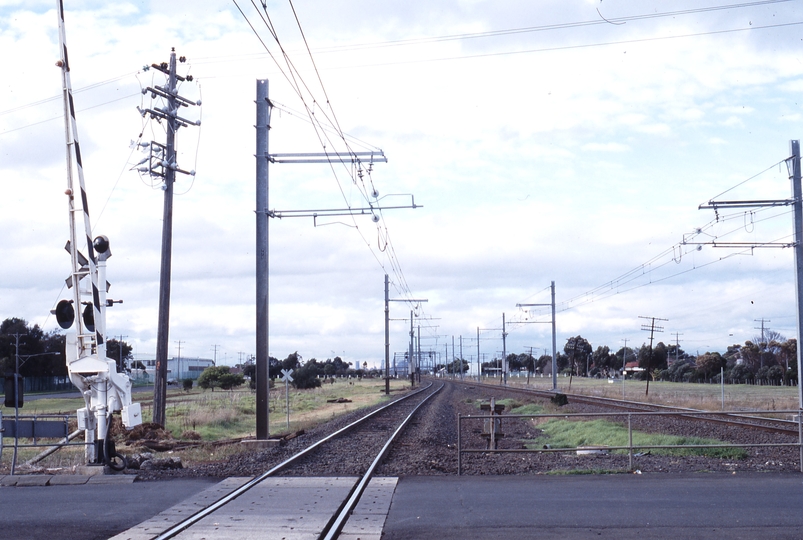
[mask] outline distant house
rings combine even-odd
[[[624,370],[626,375],[628,374],[632,376],[633,375],[645,371],[645,369],[638,366],[637,360],[632,362],[628,362],[625,366]]]

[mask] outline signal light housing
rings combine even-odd
[[[60,327],[64,329],[68,329],[72,327],[75,319],[75,312],[71,301],[67,300],[61,300],[57,305],[55,311],[56,320]]]
[[[90,332],[95,332],[94,309],[92,304],[88,303],[85,307],[82,314],[82,318],[86,329]]]

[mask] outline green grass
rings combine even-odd
[[[529,403],[531,404],[525,404],[514,407],[507,414],[518,414],[525,415],[544,414],[544,407],[540,405]]]
[[[571,421],[559,419],[549,421],[538,425],[545,435],[525,444],[530,448],[539,448],[548,443],[554,448],[576,448],[582,446],[628,446],[628,432],[626,427],[606,420],[580,421]],[[633,446],[671,445],[691,445],[724,444],[721,441],[696,437],[682,437],[660,434],[652,434],[633,431]],[[744,459],[748,454],[743,448],[695,448],[667,449],[653,448],[648,450],[655,455],[690,456],[701,456],[734,459]],[[621,450],[615,452],[622,453],[627,451]]]
[[[532,403],[524,403],[520,400],[509,398],[495,400],[495,404],[500,405],[505,405],[505,414],[541,414],[544,412],[544,408],[540,405]],[[488,402],[483,400],[466,400],[467,403],[473,403],[478,410],[482,404],[488,404]]]
[[[165,411],[167,428],[176,439],[182,439],[183,432],[192,431],[200,434],[202,441],[208,442],[255,435],[256,396],[250,389],[242,388],[231,391],[204,391],[196,388],[187,394],[179,389],[169,389]],[[305,390],[289,389],[290,423],[288,428],[287,421],[285,387],[280,384],[270,390],[269,407],[270,433],[274,435],[313,427],[336,416],[386,400],[383,379],[338,379],[333,383],[325,383],[320,388]],[[66,399],[44,399],[26,402],[19,414],[23,415],[61,413],[74,416],[76,409],[85,406],[81,397]],[[240,445],[212,449],[200,448],[173,452],[189,463],[221,459],[227,455],[243,451]],[[46,467],[64,467],[83,463],[83,448],[59,451],[40,465]],[[149,422],[152,416],[151,393],[135,393],[134,399],[143,403],[143,421]],[[22,463],[43,449],[20,449],[18,463]],[[2,453],[0,468],[9,466],[12,454],[6,438],[6,447]],[[410,384],[403,380],[391,380],[394,398],[399,390],[407,390]],[[13,417],[14,408],[1,408],[4,417]],[[328,403],[327,399],[348,398],[350,403]]]

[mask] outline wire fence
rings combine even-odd
[[[579,452],[587,453],[617,451],[627,451],[629,459],[629,470],[633,470],[634,452],[638,450],[661,449],[726,448],[798,447],[800,469],[803,473],[803,414],[797,410],[754,410],[752,411],[727,411],[653,412],[576,413],[562,414],[512,414],[503,416],[498,414],[482,415],[458,415],[457,430],[458,475],[462,475],[462,456],[469,453],[482,454],[505,453],[542,453]],[[633,444],[632,417],[649,416],[687,416],[696,417],[732,415],[744,416],[753,415],[769,415],[787,414],[794,415],[795,420],[791,424],[797,427],[798,441],[793,443],[735,443],[670,445],[648,444]],[[590,445],[579,447],[551,448],[552,447],[503,449],[496,447],[497,435],[500,431],[502,420],[522,419],[557,418],[563,419],[576,418],[606,418],[627,416],[628,444],[620,446]],[[489,442],[485,448],[464,448],[463,434],[463,422],[483,421],[482,436]]]

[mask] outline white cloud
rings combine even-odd
[[[441,318],[435,335],[475,335],[477,326],[495,328],[516,305],[556,280],[559,303],[593,289],[670,250],[686,232],[714,218],[696,205],[785,158],[801,111],[795,96],[803,67],[797,68],[791,28],[702,35],[743,26],[743,14],[761,26],[764,15],[748,9],[457,40],[424,41],[418,38],[596,20],[598,2],[492,3],[486,1],[425,3],[315,2],[296,7],[327,92],[324,97],[286,5],[269,6],[278,32],[317,100],[306,103],[321,118],[330,99],[343,130],[385,150],[389,163],[375,165],[371,176],[380,194],[413,193],[421,209],[384,211],[394,250],[381,252],[382,241],[370,220],[356,219],[359,230],[342,226],[313,227],[311,219],[271,221],[271,354],[326,358],[332,351],[373,364],[383,355],[383,274],[393,268],[386,256],[392,252],[414,294],[430,298],[422,313]],[[183,84],[181,92],[203,99],[203,125],[179,131],[180,164],[199,171],[188,193],[176,198],[171,336],[186,342],[181,354],[211,355],[211,344],[220,344],[233,361],[239,351],[253,352],[254,104],[255,78],[270,78],[271,98],[300,112],[304,107],[239,14],[227,1],[114,4],[87,2],[65,6],[73,78],[78,120],[94,226],[112,239],[114,257],[108,262],[112,293],[126,302],[110,311],[110,331],[129,335],[139,355],[153,352],[163,195],[128,170],[128,142],[142,131],[140,86],[161,81],[154,71],[141,72],[142,66],[166,60],[171,46],[186,57],[199,85]],[[4,2],[0,8],[0,49],[18,51],[0,59],[6,77],[0,85],[0,170],[4,187],[0,224],[8,232],[0,242],[7,263],[0,296],[3,316],[18,316],[54,328],[46,313],[58,299],[70,263],[62,249],[67,236],[65,161],[55,11],[49,3]],[[720,347],[748,336],[727,336],[759,316],[781,320],[795,310],[787,293],[793,276],[787,254],[768,250],[715,263],[723,254],[708,248],[684,256],[679,265],[665,255],[635,280],[609,289],[602,298],[558,314],[559,342],[572,333],[615,348],[623,337],[640,340],[638,315],[666,316],[687,343]],[[326,166],[271,165],[271,209],[338,207],[362,204],[357,187],[341,172],[339,186]],[[318,138],[301,118],[274,109],[270,142],[272,152],[320,151]],[[744,185],[734,196],[756,198],[789,192],[783,171]],[[548,343],[544,325],[519,325],[510,334],[508,350]],[[622,2],[600,8],[606,19],[666,10],[663,4]],[[782,217],[738,234],[776,238],[788,234],[788,223]],[[406,323],[392,323],[392,351],[405,349]],[[162,127],[149,124],[142,139],[164,139]],[[386,41],[419,39],[415,44],[389,46]],[[409,308],[398,303],[392,311],[401,318]],[[251,14],[264,40],[270,38]],[[778,17],[792,13],[779,4]],[[182,177],[177,192],[191,185]],[[690,1],[671,8],[697,7]]]
[[[614,142],[610,142],[608,143],[588,143],[583,146],[584,149],[589,151],[606,152],[626,152],[632,150],[628,145]]]

